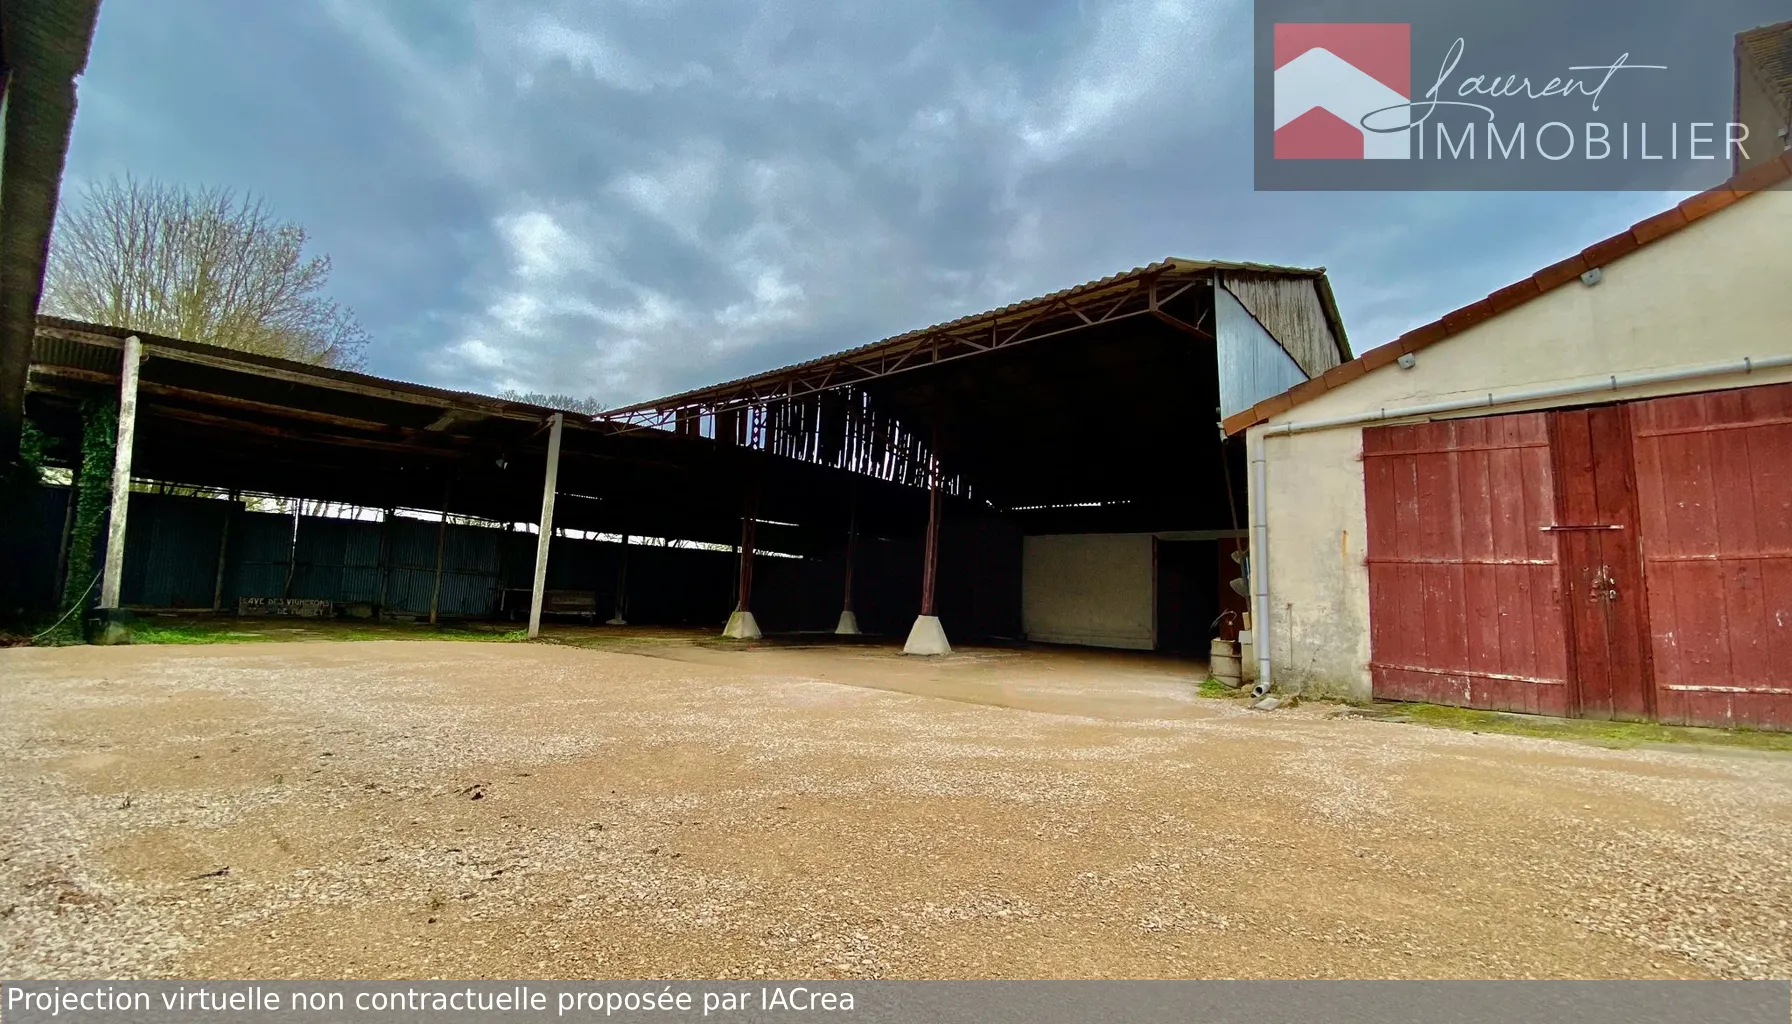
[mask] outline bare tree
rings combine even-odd
[[[305,257],[305,228],[276,218],[260,199],[217,188],[195,190],[127,177],[88,184],[73,204],[63,204],[53,236],[45,287],[44,311],[61,316],[312,363],[350,368],[361,366],[367,335],[351,312],[321,294],[332,268],[328,256]]]
[[[500,393],[499,397],[505,400],[535,405],[566,412],[574,412],[589,416],[597,416],[605,411],[605,405],[596,399],[589,397],[579,397],[562,394],[547,394],[536,392],[525,392],[509,389]]]

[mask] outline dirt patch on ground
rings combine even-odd
[[[1200,673],[1157,658],[1063,652],[972,650],[942,662],[907,661],[882,646],[715,649],[666,637],[619,652],[540,644],[384,642],[0,650],[0,786],[0,973],[12,976],[1425,977],[1786,977],[1792,969],[1792,758],[1618,749],[1329,716],[1319,705],[1263,714],[1195,695]]]

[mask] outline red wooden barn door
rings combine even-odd
[[[1632,413],[1657,703],[1661,720],[1689,724],[1792,729],[1792,385],[1772,385],[1637,402]]]
[[[1550,434],[1556,474],[1557,520],[1546,529],[1558,535],[1575,684],[1571,691],[1572,713],[1586,718],[1644,720],[1653,716],[1653,695],[1645,641],[1646,601],[1638,547],[1639,539],[1628,408],[1622,404],[1551,412]]]
[[[1371,677],[1378,698],[1560,715],[1568,713],[1568,668],[1555,534],[1542,528],[1556,522],[1547,415],[1526,413],[1363,430],[1363,444],[1371,618]]]

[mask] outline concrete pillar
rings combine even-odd
[[[938,463],[935,457],[930,468],[929,513],[924,549],[923,582],[920,614],[912,627],[904,648],[904,654],[932,656],[951,654],[951,648],[935,610],[935,591],[938,555],[938,542],[942,505]]]
[[[750,607],[756,519],[756,502],[750,502],[747,514],[742,518],[742,536],[739,569],[739,589],[736,609],[731,615],[723,633],[724,637],[738,639],[758,639],[762,635]]]
[[[226,571],[229,540],[231,527],[236,515],[239,499],[237,493],[234,489],[230,491],[224,512],[221,530],[212,604],[212,611],[215,613],[221,610],[222,596]]]
[[[853,578],[857,544],[856,521],[856,499],[855,506],[851,514],[845,556],[844,588],[843,607],[836,630],[836,635],[859,635],[860,631],[853,607]]]
[[[629,536],[625,534],[622,539],[622,543],[619,559],[619,564],[614,611],[613,617],[605,624],[620,626],[628,624],[625,617],[626,601],[627,563],[629,544]]]
[[[438,542],[435,555],[434,574],[429,613],[429,623],[433,626],[438,624],[438,611],[443,575],[446,530],[448,523],[448,508],[451,497],[451,483],[445,483],[444,488],[444,495],[440,512],[441,516],[438,531]]]
[[[129,643],[128,617],[119,612],[130,489],[135,420],[142,349],[141,339],[132,334],[125,339],[120,377],[120,391],[107,544],[101,587],[100,601],[103,623],[99,641],[103,643]]]
[[[558,467],[565,414],[557,412],[552,417],[538,537],[538,545],[533,579],[531,608],[527,636],[532,639],[539,636],[542,605],[544,596],[550,546],[553,534],[553,523]]]

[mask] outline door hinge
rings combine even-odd
[[[1539,528],[1541,532],[1586,530],[1623,530],[1624,526],[1620,524],[1592,524],[1588,525],[1544,525]]]

